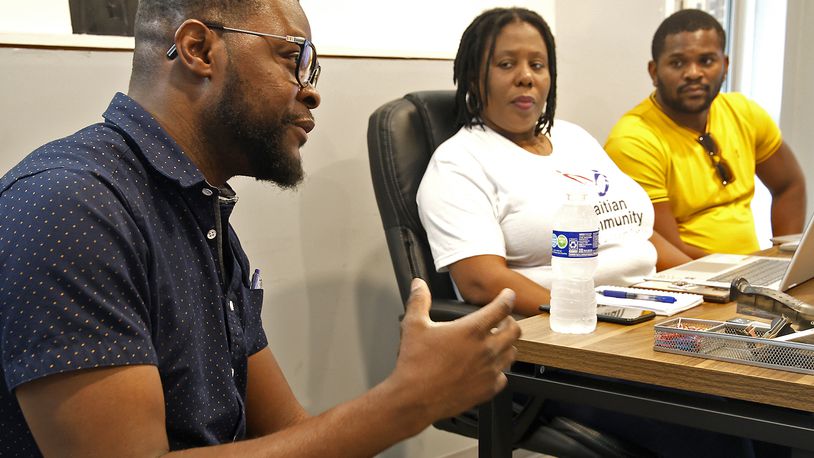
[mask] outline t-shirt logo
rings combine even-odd
[[[609,180],[607,176],[594,168],[592,177],[589,177],[574,173],[564,172],[557,170],[564,178],[575,181],[583,185],[594,184],[599,197],[603,197],[608,193],[610,186]]]
[[[609,189],[609,181],[607,175],[603,174],[597,170],[593,170],[594,174],[594,182],[597,188],[599,197],[604,197],[607,193]]]

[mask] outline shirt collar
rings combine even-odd
[[[155,118],[134,100],[128,96],[120,92],[115,95],[108,108],[103,115],[104,119],[127,137],[128,143],[137,145],[138,151],[153,168],[170,179],[175,181],[184,187],[190,187],[205,181],[204,176],[170,135],[164,131]]]

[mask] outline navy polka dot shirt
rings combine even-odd
[[[162,381],[166,412],[166,429],[172,449],[228,442],[245,437],[245,401],[248,356],[267,346],[260,318],[263,290],[251,289],[249,262],[228,220],[237,198],[230,189],[213,187],[148,112],[124,94],[117,94],[104,115],[105,121],[38,148],[0,180],[0,348],[2,355],[0,398],[0,456],[38,456],[39,452],[12,391],[21,384],[53,374],[98,367],[149,364],[157,367]]]

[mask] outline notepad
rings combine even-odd
[[[596,288],[597,291],[610,290],[620,291],[633,293],[674,297],[677,301],[670,303],[635,299],[610,297],[597,293],[596,298],[598,305],[608,305],[628,307],[651,310],[658,315],[670,316],[693,307],[703,302],[703,296],[698,294],[683,293],[626,287],[610,286],[604,285]]]

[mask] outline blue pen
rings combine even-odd
[[[613,290],[604,290],[599,293],[607,297],[611,297],[627,299],[632,299],[643,300],[666,303],[675,303],[676,299],[675,297],[660,295],[639,293]]]

